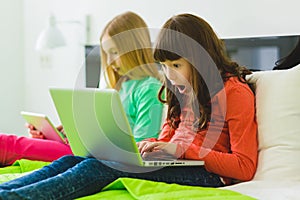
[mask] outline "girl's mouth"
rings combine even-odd
[[[179,91],[180,93],[184,93],[186,90],[186,86],[184,85],[177,85],[174,81],[170,80],[171,84],[175,86]]]
[[[186,90],[186,86],[184,85],[176,85],[176,86],[178,89],[180,93],[184,93]]]

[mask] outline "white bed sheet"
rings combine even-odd
[[[276,180],[272,181],[266,181],[252,180],[254,181],[245,182],[229,186],[224,187],[223,189],[229,189],[252,197],[261,200],[299,200],[300,198],[300,182],[298,181],[280,181]]]

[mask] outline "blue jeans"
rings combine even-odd
[[[175,183],[184,185],[216,187],[223,186],[223,184],[218,176],[208,172],[202,167],[197,166],[183,167],[166,167],[151,171],[145,172],[138,167],[128,166],[122,166],[131,170],[128,171],[119,169],[115,167],[122,164],[106,161],[100,161],[93,158],[86,158],[74,156],[65,156],[44,167],[32,173],[14,180],[4,183],[0,185],[0,199],[12,200],[23,199],[63,199],[63,200],[76,198],[93,194],[101,191],[101,189],[118,178],[121,177],[127,177],[136,178],[169,183]],[[136,173],[131,171],[134,168],[138,169]]]

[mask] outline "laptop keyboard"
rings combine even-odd
[[[165,161],[163,160],[167,161],[166,160],[168,161],[177,160],[177,158],[173,156],[173,155],[158,151],[159,152],[153,152],[147,153],[147,156],[145,157],[141,157],[144,159],[142,160],[149,161],[155,161],[160,160]]]

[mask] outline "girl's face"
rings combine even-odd
[[[105,33],[102,38],[101,45],[102,43],[102,48],[106,55],[107,59],[106,61],[108,66],[111,66],[115,72],[116,72],[121,76],[125,74],[124,67],[122,67],[120,55],[118,50],[114,42],[110,36],[106,33]]]
[[[181,59],[171,61],[170,59],[160,63],[163,65],[163,70],[166,75],[166,77],[170,80],[171,84],[178,88],[179,92],[182,93],[188,93],[192,89],[190,84],[192,83],[190,81],[192,72],[192,68],[191,64],[184,59],[183,58],[179,58]]]

